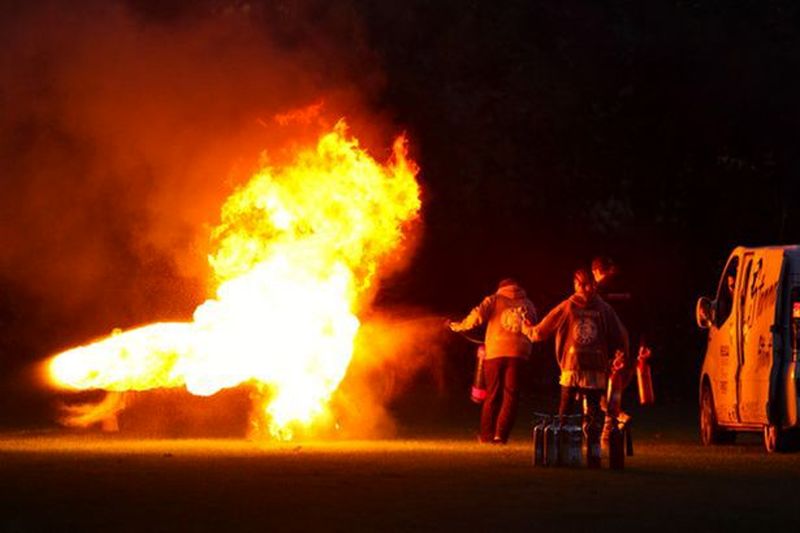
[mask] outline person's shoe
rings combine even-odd
[[[492,440],[492,444],[495,445],[503,445],[507,442],[504,440],[499,436],[495,436]]]

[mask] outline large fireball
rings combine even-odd
[[[416,164],[407,158],[405,137],[396,138],[391,159],[383,165],[373,160],[348,133],[342,120],[332,130],[321,137],[315,147],[299,151],[292,164],[280,168],[265,166],[223,204],[220,224],[212,234],[216,249],[209,259],[218,286],[215,296],[196,308],[192,323],[155,323],[130,331],[116,333],[105,339],[60,353],[48,364],[52,383],[59,387],[82,390],[135,391],[183,386],[194,395],[206,395],[245,383],[252,383],[260,394],[256,425],[263,420],[272,436],[291,439],[294,426],[306,427],[327,414],[327,403],[347,371],[360,321],[355,314],[367,304],[382,263],[401,247],[408,224],[419,216],[420,203]]]

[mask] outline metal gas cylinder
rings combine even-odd
[[[561,429],[559,444],[559,454],[562,466],[575,467],[581,466],[582,460],[583,431],[581,425],[582,415],[571,415],[565,417],[566,423]]]
[[[561,428],[557,417],[554,417],[549,423],[545,425],[543,432],[544,433],[543,446],[544,455],[543,456],[543,462],[545,466],[560,466],[559,447],[558,443],[560,438]]]
[[[609,452],[609,468],[619,470],[624,469],[625,455],[625,435],[624,426],[615,418],[609,436],[609,444],[608,448]]]
[[[592,439],[587,435],[585,450],[586,452],[586,467],[595,469],[601,467],[601,450],[599,434],[596,439]]]
[[[545,466],[545,447],[544,436],[545,428],[550,422],[550,416],[545,414],[535,413],[534,416],[535,417],[533,431],[533,466]]]
[[[617,417],[620,429],[623,433],[625,445],[625,451],[627,456],[634,456],[633,442],[631,430],[631,416],[624,412],[621,412]]]

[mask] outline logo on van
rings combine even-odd
[[[776,279],[767,285],[767,272],[764,266],[763,258],[759,258],[755,263],[749,287],[745,287],[744,295],[746,299],[744,311],[744,324],[753,328],[757,321],[761,320],[761,316],[768,311],[773,312],[777,298],[778,279]]]

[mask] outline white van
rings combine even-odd
[[[725,265],[714,300],[702,296],[697,302],[696,315],[698,326],[709,329],[706,353],[700,375],[699,389],[700,431],[703,445],[733,441],[737,431],[762,431],[767,452],[796,448],[798,421],[798,334],[800,330],[800,245],[753,248],[736,247]]]

